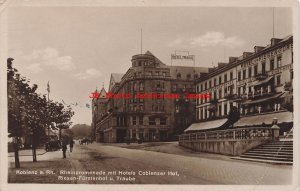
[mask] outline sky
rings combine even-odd
[[[177,50],[189,51],[189,54],[195,55],[196,61],[195,66],[208,67],[216,66],[218,62],[227,62],[229,56],[241,56],[244,51],[252,52],[255,45],[264,46],[270,43],[273,33],[273,8],[268,7],[260,8],[245,8],[189,7],[87,7],[83,6],[73,7],[46,7],[12,6],[8,8],[8,55],[14,58],[14,65],[22,75],[31,80],[30,84],[37,84],[39,93],[46,94],[47,82],[50,82],[50,99],[69,104],[79,103],[73,107],[75,114],[72,119],[73,124],[82,123],[90,125],[92,120],[91,109],[87,108],[86,104],[91,102],[89,96],[96,88],[101,89],[103,84],[107,90],[111,73],[125,73],[131,65],[131,56],[141,53],[141,27],[143,32],[143,52],[150,51],[166,64],[170,65],[170,56]],[[276,38],[283,38],[292,34],[292,10],[288,8],[274,8],[274,33]],[[190,64],[181,62],[175,64],[186,65]]]

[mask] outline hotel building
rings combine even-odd
[[[211,98],[205,99],[197,99],[196,104],[196,123],[190,126],[185,132],[190,132],[212,128],[220,127],[226,120],[226,118],[234,106],[238,109],[242,118],[248,116],[265,114],[266,123],[270,120],[278,115],[284,116],[292,114],[285,111],[291,111],[293,106],[293,99],[292,95],[293,89],[293,37],[289,36],[283,39],[272,38],[270,44],[264,47],[260,46],[254,46],[254,52],[245,52],[239,57],[230,57],[228,63],[220,63],[208,73],[195,80],[196,92],[202,94],[211,94]],[[247,125],[255,124],[257,122],[255,118],[252,118]],[[290,114],[283,115],[282,112]],[[210,123],[205,123],[205,121],[210,121]],[[263,120],[258,123],[264,123]]]
[[[195,88],[194,81],[202,75],[208,72],[208,68],[180,66],[170,66],[165,64],[153,55],[151,52],[148,51],[144,54],[134,55],[131,60],[132,65],[125,74],[111,74],[111,77],[108,91],[102,88],[99,99],[93,99],[93,120],[92,127],[94,127],[94,135],[97,142],[124,142],[125,138],[136,139],[142,139],[145,141],[162,141],[174,139],[174,135],[181,134],[190,124],[194,122],[195,116],[195,100],[186,100],[181,98],[175,99],[164,98],[160,99],[151,98],[139,99],[135,97],[138,93],[147,94],[155,93],[160,94],[183,94],[184,92],[195,93]],[[105,96],[107,92],[115,94],[132,95],[130,98],[108,98]]]

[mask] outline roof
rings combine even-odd
[[[276,94],[272,96],[260,99],[254,100],[248,100],[240,104],[244,105],[247,105],[259,103],[269,101],[273,99],[277,98],[284,94],[284,92],[282,93]]]
[[[144,53],[147,55],[150,55],[154,57],[156,62],[160,64],[160,66],[166,66],[166,64],[165,64],[159,59],[151,52],[148,50]]]
[[[111,74],[113,78],[115,83],[119,83],[124,75],[123,73],[113,73]]]
[[[100,92],[100,98],[106,98],[106,90],[103,88],[105,87],[103,87]]]
[[[198,123],[194,123],[191,125],[185,130],[184,131],[185,133],[189,131],[195,131],[211,129],[217,128],[223,125],[227,120],[227,118],[223,118],[225,119],[221,119],[210,121],[202,122]]]
[[[197,83],[205,81],[208,79],[218,75],[230,69],[248,61],[256,57],[260,56],[281,46],[285,44],[293,41],[293,35],[288,35],[290,36],[287,36],[279,42],[272,46],[270,44],[268,45],[262,50],[249,56],[245,58],[242,56],[241,56],[235,61],[217,69],[212,71],[208,73],[208,75],[198,79],[197,82]]]
[[[279,124],[285,122],[293,122],[293,113],[291,112],[286,111],[284,112],[279,112],[275,113],[263,114],[253,116],[245,117],[241,117],[239,121],[237,121],[234,125],[234,127],[251,126],[256,126],[264,124],[272,124],[274,118],[276,118],[278,119],[277,123]]]

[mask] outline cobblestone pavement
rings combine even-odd
[[[128,172],[135,172],[137,175],[129,176],[127,175],[122,177],[133,177],[135,180],[122,181],[115,179],[112,181],[76,180],[78,181],[57,181],[57,183],[72,184],[140,184],[197,184],[201,185],[214,184],[231,184],[242,185],[255,184],[259,185],[280,184],[291,184],[292,178],[292,166],[280,165],[275,165],[232,160],[226,157],[225,160],[221,157],[202,157],[201,153],[195,153],[185,156],[185,151],[176,153],[176,150],[181,148],[179,147],[172,151],[173,154],[162,152],[144,150],[130,149],[112,145],[95,143],[88,145],[80,145],[76,144],[73,152],[67,154],[67,159],[62,159],[62,151],[51,152],[38,156],[39,165],[48,164],[50,169],[55,168],[58,172],[62,164],[67,163],[66,168],[70,170],[85,171],[117,171],[117,176],[119,171]],[[147,172],[145,171],[160,172],[177,172],[179,176],[159,176],[139,175],[140,172]],[[21,164],[25,162],[29,165],[34,166],[34,164],[27,162],[32,161],[32,157],[20,156]],[[31,181],[38,183],[47,183],[47,178],[36,178]],[[14,182],[24,182],[24,180],[17,180],[21,177],[14,177]],[[9,157],[9,162],[13,164],[13,157]],[[52,181],[56,181],[54,176]],[[13,170],[9,171],[13,174]]]
[[[113,160],[120,165],[126,167],[126,161],[133,162],[134,166],[128,166],[129,169],[142,170],[148,169],[153,171],[168,170],[178,171],[181,178],[179,182],[174,182],[172,183],[211,184],[290,184],[292,180],[292,166],[255,163],[232,160],[224,160],[207,158],[197,157],[163,153],[150,151],[121,148],[115,146],[100,144],[92,144],[85,147],[106,156],[114,157]],[[146,184],[146,178],[141,181]]]

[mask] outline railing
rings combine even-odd
[[[230,140],[234,141],[241,140],[264,139],[272,139],[272,129],[269,127],[250,127],[246,128],[240,128],[224,130],[210,131],[201,132],[185,134],[179,136],[179,141],[182,142],[204,141],[221,141]]]

